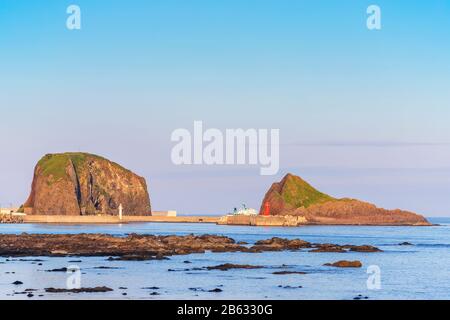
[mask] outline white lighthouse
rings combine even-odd
[[[119,219],[122,220],[123,208],[122,204],[120,204],[119,207]]]

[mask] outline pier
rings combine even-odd
[[[121,220],[118,216],[107,215],[97,216],[74,216],[66,215],[68,216],[60,215],[26,215],[23,220],[26,223],[39,223],[62,224],[109,224],[132,223],[152,222],[169,223],[217,223],[221,217],[218,216],[129,216],[123,215]]]

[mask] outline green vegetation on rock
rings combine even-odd
[[[54,181],[58,180],[66,176],[66,168],[70,160],[71,160],[75,167],[80,166],[85,162],[87,154],[81,153],[63,153],[59,154],[48,154],[43,157],[38,163],[38,165],[42,171],[41,171],[44,176],[52,176]]]
[[[52,181],[57,181],[65,177],[66,177],[66,169],[71,160],[74,166],[76,171],[79,172],[85,167],[85,163],[90,159],[94,159],[103,160],[107,161],[118,168],[128,173],[132,173],[130,171],[117,164],[118,163],[111,162],[102,157],[93,154],[77,152],[66,152],[68,153],[51,154],[47,154],[37,163],[41,171],[42,175],[49,177],[50,176],[52,177]]]
[[[305,181],[299,177],[294,175],[288,174],[284,179],[283,187],[280,193],[281,198],[288,204],[296,208],[304,207],[306,208],[314,204],[323,203],[329,201],[338,200],[317,190]]]

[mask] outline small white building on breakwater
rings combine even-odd
[[[0,208],[0,214],[6,214],[17,213],[19,209],[20,208],[10,207],[8,208]]]

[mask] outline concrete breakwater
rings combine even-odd
[[[292,227],[307,224],[305,217],[293,216],[249,216],[239,215],[215,216],[125,216],[121,219],[117,216],[104,215],[100,216],[75,216],[53,215],[28,215],[21,218],[23,222],[28,223],[72,224],[109,224],[132,223],[154,222],[167,223],[209,223],[221,225],[235,225],[258,226],[265,226]]]
[[[24,222],[29,223],[40,223],[63,224],[109,224],[130,223],[153,222],[180,223],[217,223],[220,217],[208,216],[124,216],[120,220],[118,216],[106,215],[97,216],[93,215],[91,216],[49,215],[28,215],[24,217]]]
[[[293,227],[306,224],[307,220],[301,216],[266,216],[256,215],[252,216],[238,215],[228,215],[220,218],[217,224],[222,225],[237,225],[260,226],[276,226]]]

